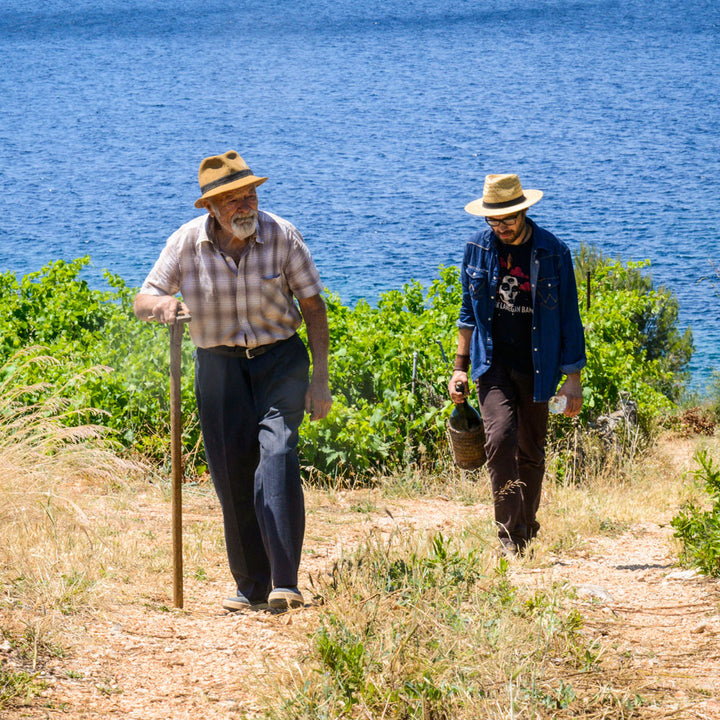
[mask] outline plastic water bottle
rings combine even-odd
[[[466,432],[474,429],[482,425],[482,419],[478,411],[474,408],[464,399],[462,403],[456,404],[449,418],[450,425],[455,431],[462,432]],[[456,391],[460,393],[464,393],[464,387],[462,382],[457,382],[455,386]]]
[[[563,413],[567,406],[567,397],[564,395],[555,395],[550,398],[548,402],[548,406],[550,413],[557,414]]]

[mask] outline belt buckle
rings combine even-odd
[[[276,341],[264,345],[260,345],[253,348],[244,348],[245,356],[246,354],[247,359],[251,359],[257,356],[261,355],[265,353],[270,349],[279,343],[281,341]]]

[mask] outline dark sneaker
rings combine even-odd
[[[297,588],[276,588],[271,591],[268,597],[268,604],[271,609],[280,610],[284,610],[302,607],[304,604],[303,596]]]
[[[239,593],[235,596],[225,598],[223,602],[223,608],[230,611],[249,610],[259,610],[268,608],[268,604],[262,601],[256,602],[252,602],[246,598],[243,594]]]

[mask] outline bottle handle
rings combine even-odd
[[[465,387],[463,382],[459,381],[457,381],[455,385],[455,388],[456,392],[461,393],[464,397],[465,395]]]

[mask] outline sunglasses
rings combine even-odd
[[[490,227],[496,227],[502,224],[509,226],[515,224],[515,223],[521,215],[521,213],[517,213],[514,215],[509,216],[499,219],[497,218],[485,217],[485,220]]]

